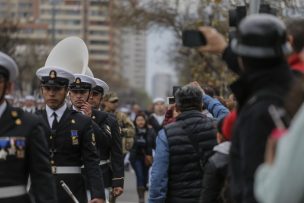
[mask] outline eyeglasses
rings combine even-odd
[[[73,89],[69,91],[75,94],[82,94],[82,95],[90,92],[88,91],[90,90],[85,89],[81,89],[75,90],[74,91]]]
[[[60,91],[66,88],[64,87],[66,86],[41,86],[44,92],[45,91],[56,91],[54,92]]]

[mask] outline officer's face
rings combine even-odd
[[[71,101],[73,105],[79,109],[83,106],[88,99],[90,92],[89,90],[70,90],[69,94],[70,98]]]
[[[50,108],[55,110],[59,108],[64,104],[65,98],[67,94],[67,87],[63,86],[42,86],[41,88],[43,97],[44,97],[45,102]]]
[[[100,107],[102,99],[103,99],[103,95],[99,92],[97,91],[93,91],[90,95],[89,99],[89,103],[94,107],[92,108],[98,109]]]

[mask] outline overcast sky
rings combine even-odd
[[[146,89],[150,96],[152,92],[152,80],[153,76],[157,73],[172,73],[176,79],[176,75],[174,69],[174,65],[170,64],[168,58],[166,54],[170,48],[170,47],[174,41],[174,37],[172,32],[168,30],[163,29],[161,30],[159,29],[155,30],[150,29],[147,33],[147,74]]]

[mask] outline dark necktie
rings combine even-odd
[[[54,118],[52,125],[52,130],[56,130],[58,126],[58,124],[57,115],[54,111],[52,115]]]

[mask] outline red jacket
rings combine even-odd
[[[298,53],[296,53],[292,54],[292,55],[288,57],[288,63],[291,67],[292,70],[302,72],[300,73],[304,73],[304,61],[300,61],[302,60],[300,59]]]

